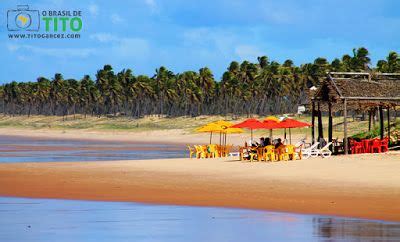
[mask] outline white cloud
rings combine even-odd
[[[145,39],[137,38],[123,38],[118,41],[112,48],[112,52],[118,55],[119,57],[123,57],[138,58],[142,59],[146,58],[150,56],[150,48],[149,43]]]
[[[151,51],[149,42],[145,39],[132,37],[127,38],[123,38],[113,35],[109,33],[98,33],[90,35],[90,38],[98,41],[102,43],[108,43],[111,49],[110,53],[114,54],[119,57],[143,58],[147,58],[150,54],[150,50]]]
[[[94,39],[100,42],[105,43],[111,42],[113,41],[117,41],[118,39],[119,38],[109,33],[97,33],[95,34],[90,35],[90,38],[93,39]]]
[[[159,7],[156,1],[154,0],[145,0],[145,4],[150,8],[151,12],[155,13],[159,12]]]
[[[256,58],[257,57],[262,55],[262,53],[261,51],[257,49],[257,47],[250,45],[240,45],[236,47],[234,51],[237,56],[242,60],[254,61]]]
[[[96,16],[97,16],[99,12],[99,8],[98,5],[94,4],[90,4],[88,8],[91,15]]]
[[[145,0],[146,5],[147,5],[151,8],[156,8],[157,6],[156,2],[154,1],[156,0]]]
[[[210,52],[208,51],[214,52],[214,54],[229,56],[231,55],[234,47],[240,43],[240,37],[228,30],[217,28],[196,28],[187,30],[183,34],[183,42],[185,46],[195,49]]]
[[[116,14],[112,14],[110,18],[111,18],[111,22],[114,24],[117,24],[123,22],[123,19],[119,16],[121,15]]]

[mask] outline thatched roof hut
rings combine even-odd
[[[314,116],[318,114],[318,129],[319,137],[322,137],[321,111],[328,111],[329,115],[329,140],[332,141],[332,111],[343,111],[344,121],[345,153],[347,153],[347,110],[359,110],[378,109],[380,118],[381,138],[383,138],[383,108],[389,109],[400,105],[400,74],[394,73],[361,73],[339,72],[332,72],[327,74],[327,77],[311,98],[313,122],[314,124]],[[311,133],[314,141],[314,127]],[[390,125],[388,125],[388,133],[390,133]],[[318,111],[314,110],[317,104]],[[389,110],[387,113],[389,121]]]
[[[314,101],[319,102],[323,111],[328,111],[328,103],[331,103],[334,111],[342,110],[344,109],[343,104],[345,98],[347,101],[348,109],[359,110],[364,110],[373,107],[382,106],[386,108],[400,105],[400,75],[390,75],[380,74],[371,75],[367,73],[356,74],[352,75],[348,74],[343,74],[338,77],[334,75],[336,73],[329,73],[326,79],[318,89],[312,98]]]

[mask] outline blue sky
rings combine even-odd
[[[57,72],[63,73],[64,77],[80,79],[85,74],[93,75],[105,64],[110,64],[118,71],[124,68],[131,68],[135,74],[152,75],[157,67],[163,65],[175,72],[198,69],[205,66],[211,68],[218,80],[231,61],[256,61],[257,56],[266,55],[271,59],[282,62],[290,57],[296,64],[313,61],[316,57],[323,56],[331,60],[346,53],[351,53],[353,47],[363,46],[369,49],[373,62],[386,57],[389,51],[400,51],[400,1],[338,0],[325,1],[309,0],[254,1],[236,0],[225,1],[213,0],[194,1],[186,0],[83,1],[77,0],[46,0],[28,1],[1,0],[0,5],[0,58],[1,64],[0,83],[12,81],[34,81],[39,76],[52,77]],[[19,4],[29,4],[31,9],[46,10],[81,10],[83,17],[82,38],[77,40],[41,39],[9,40],[6,17],[8,9],[14,9]]]

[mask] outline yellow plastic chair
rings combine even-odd
[[[240,161],[244,160],[244,156],[247,151],[247,147],[243,147],[239,146],[239,153]]]
[[[216,145],[216,150],[218,154],[218,157],[222,157],[223,156],[223,152],[222,147],[221,145]]]
[[[257,147],[257,161],[262,161],[264,157],[264,148],[262,147]]]
[[[204,153],[205,158],[210,158],[210,152],[208,150],[208,146],[206,145],[201,145],[202,152]]]
[[[296,153],[295,151],[296,147],[293,145],[287,145],[285,146],[286,148],[286,153],[288,157],[288,159],[293,160],[295,160]]]
[[[202,146],[198,145],[194,145],[196,152],[196,158],[198,159],[202,158],[206,158],[206,154],[203,150]]]
[[[250,150],[249,153],[250,162],[252,162],[256,160],[254,159],[257,155],[257,147],[250,147],[249,150]]]
[[[289,154],[288,154],[286,146],[281,146],[277,148],[276,151],[279,162],[280,161],[284,160],[287,161],[289,160]]]
[[[264,160],[266,161],[270,160],[268,161],[276,161],[276,157],[275,148],[273,145],[269,145],[269,146],[264,147]]]
[[[217,148],[215,144],[209,144],[207,148],[208,154],[210,158],[214,158],[218,157],[218,153]]]
[[[193,158],[191,157],[196,154],[196,150],[189,145],[187,145],[187,147],[189,151],[189,158]]]

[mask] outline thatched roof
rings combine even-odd
[[[363,79],[333,79],[333,81],[337,87],[338,91],[340,92],[342,97],[363,97],[380,98],[385,97],[383,98],[395,97],[400,98],[400,80],[371,80],[371,81]]]
[[[348,99],[349,107],[353,109],[363,109],[381,105],[389,107],[392,106],[400,105],[400,76],[382,75],[343,75],[340,77],[332,77],[329,73],[326,79],[314,94],[313,99],[323,105],[325,110],[326,103],[330,102],[335,106],[334,110],[341,110],[344,99]]]

